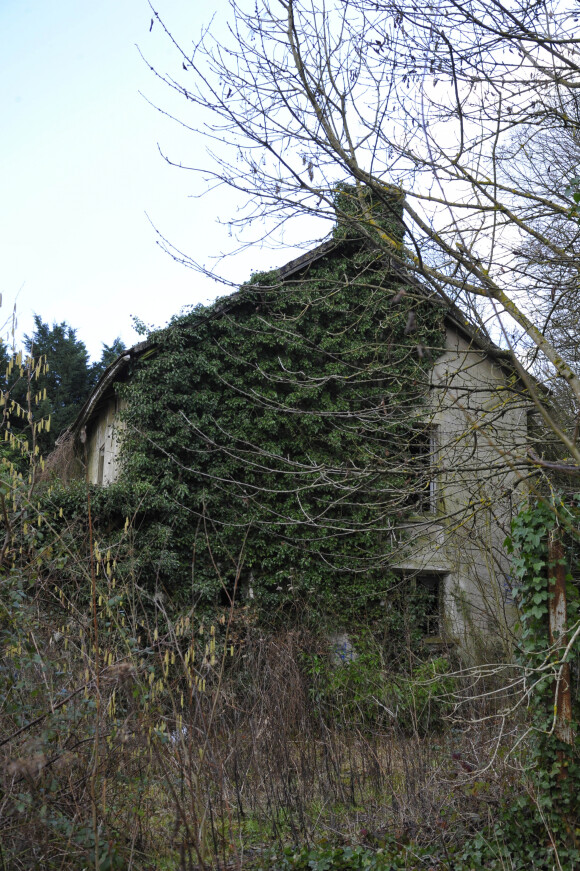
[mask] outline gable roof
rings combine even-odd
[[[512,356],[510,351],[499,348],[474,324],[467,317],[457,305],[443,292],[436,294],[427,294],[425,288],[421,286],[413,276],[409,275],[405,277],[405,283],[414,285],[419,293],[442,307],[445,320],[454,327],[471,343],[478,349],[504,362],[509,362]],[[300,273],[344,244],[342,241],[328,240],[317,247],[290,261],[276,270],[279,280],[284,281]]]
[[[125,379],[136,362],[155,352],[157,347],[155,339],[147,339],[124,351],[104,372],[72,424],[56,439],[56,446],[70,439],[76,439],[95,414],[113,395],[114,384]],[[428,292],[411,276],[405,276],[405,283],[414,286],[425,298],[441,308],[445,323],[451,326],[477,350],[491,356],[511,375],[514,371],[511,352],[498,347],[474,324],[467,317],[454,302],[441,291],[436,295]],[[352,246],[352,240],[329,239],[273,271],[277,281],[284,282],[302,273],[316,263],[348,244]],[[239,290],[226,297],[217,300],[209,311],[199,317],[203,320],[210,320],[234,310],[244,290]]]

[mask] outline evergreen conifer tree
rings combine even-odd
[[[42,321],[40,315],[34,315],[35,330],[30,336],[25,336],[25,350],[35,358],[46,357],[49,368],[48,373],[40,378],[37,388],[44,393],[46,388],[46,396],[37,408],[39,416],[51,415],[51,427],[49,433],[42,433],[39,437],[39,445],[41,453],[46,454],[53,446],[56,438],[74,419],[80,407],[89,395],[92,381],[88,355],[85,344],[77,338],[76,331],[64,321],[51,327]]]
[[[93,364],[91,368],[91,375],[92,385],[96,384],[106,369],[112,363],[126,350],[126,345],[118,335],[114,340],[110,346],[103,342],[102,347],[101,357],[99,361]]]

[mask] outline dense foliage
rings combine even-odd
[[[85,344],[77,338],[76,330],[64,322],[50,326],[35,314],[33,333],[25,337],[25,355],[12,353],[0,343],[0,389],[3,395],[3,426],[9,423],[11,430],[37,445],[40,454],[46,456],[53,447],[57,436],[72,423],[97,380],[105,369],[126,347],[118,337],[110,346],[104,344],[100,360],[91,365]],[[34,367],[27,366],[27,361],[34,361]],[[32,440],[32,425],[35,434]]]
[[[580,862],[580,759],[578,740],[580,721],[580,653],[577,638],[580,627],[580,593],[578,585],[578,527],[580,519],[579,498],[553,497],[533,502],[520,512],[514,523],[510,547],[514,554],[513,565],[517,586],[515,590],[522,617],[519,660],[525,671],[531,718],[532,734],[528,791],[517,801],[517,814],[508,814],[505,834],[515,853],[521,856],[524,864],[515,866],[552,869],[556,852],[561,867],[576,868]],[[548,546],[549,536],[555,532],[565,544],[561,559],[565,566],[568,634],[554,640],[550,638],[548,611],[552,592],[547,581],[549,571],[556,568]],[[571,710],[570,730],[572,743],[565,742],[558,733],[557,718],[562,716],[556,705],[556,681],[564,662],[570,670],[563,678],[570,682]]]
[[[427,370],[442,344],[442,313],[396,279],[384,257],[340,228],[341,239],[323,256],[281,281],[277,273],[257,275],[233,297],[173,319],[168,328],[148,337],[155,352],[140,364],[121,394],[128,403],[124,444],[124,479],[147,489],[155,502],[155,517],[147,522],[147,542],[156,539],[158,556],[152,581],[165,591],[212,600],[239,591],[270,609],[299,608],[308,599],[312,615],[339,607],[344,614],[364,611],[379,602],[390,583],[389,560],[397,523],[410,513],[423,510],[428,486],[429,437],[425,401],[428,389]]]
[[[281,282],[276,274],[257,276],[232,299],[176,319],[169,328],[150,337],[150,347],[124,391],[128,403],[124,476],[110,487],[50,484],[36,491],[6,456],[0,468],[0,506],[7,530],[0,556],[0,697],[5,775],[2,785],[3,862],[19,868],[122,868],[137,854],[149,859],[154,843],[170,864],[236,856],[236,844],[259,844],[257,867],[346,869],[433,866],[450,869],[572,868],[578,865],[578,749],[554,735],[554,681],[565,658],[572,666],[572,730],[577,737],[579,716],[577,637],[580,613],[577,577],[578,500],[570,498],[528,504],[513,526],[515,593],[522,615],[519,669],[531,718],[501,710],[509,695],[497,682],[476,698],[476,670],[452,672],[449,657],[417,658],[422,598],[402,595],[389,571],[391,535],[412,514],[425,508],[422,492],[430,477],[421,461],[428,418],[426,370],[441,346],[440,313],[397,282],[371,248],[361,248],[347,235],[335,250]],[[291,606],[337,626],[367,615],[356,627],[356,656],[337,664],[334,644],[301,623],[269,634],[256,626],[256,608],[220,608],[212,617],[196,603],[228,599],[242,587],[247,602],[251,590],[262,611],[287,615]],[[551,644],[548,629],[550,555],[546,542],[556,526],[567,545],[568,635]],[[36,403],[44,401],[36,383],[47,373],[33,361],[22,366]],[[465,723],[459,714],[466,703],[473,719]]]

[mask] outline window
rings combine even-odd
[[[417,576],[415,587],[422,605],[421,612],[422,616],[421,621],[421,628],[425,637],[436,637],[441,635],[441,602],[443,585],[442,580],[442,576],[434,573],[425,573]]]
[[[97,484],[102,485],[104,478],[104,470],[105,450],[105,446],[106,445],[102,444],[99,449],[98,457],[97,476]]]
[[[412,630],[418,630],[425,641],[430,641],[441,644],[443,631],[444,595],[446,573],[439,571],[426,571],[412,572],[401,570],[400,575],[401,583],[396,585],[395,601],[397,593],[401,595],[412,621]],[[385,603],[390,609],[388,598]]]
[[[410,486],[412,491],[409,495],[408,506],[418,513],[435,513],[437,509],[437,478],[435,469],[438,449],[438,426],[432,425],[428,426],[413,426],[409,441],[409,462],[411,474]]]

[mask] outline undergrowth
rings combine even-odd
[[[465,773],[495,740],[493,724],[471,731],[450,728],[444,720],[462,683],[444,658],[415,662],[410,672],[393,674],[381,656],[381,645],[367,632],[360,661],[334,666],[331,645],[319,636],[298,628],[273,633],[256,624],[248,608],[225,609],[211,622],[192,611],[172,614],[167,603],[140,598],[137,579],[132,590],[118,582],[111,557],[94,543],[93,568],[96,584],[96,622],[86,604],[91,570],[81,563],[77,588],[61,587],[58,550],[54,541],[48,554],[44,534],[3,576],[1,703],[2,794],[0,816],[5,869],[182,869],[222,864],[300,867],[298,857],[318,851],[321,870],[328,855],[368,864],[379,868],[387,843],[400,868],[413,854],[443,856],[493,817],[505,789],[505,773],[498,767],[475,783]],[[361,843],[367,851],[347,853]]]
[[[418,644],[402,645],[398,659],[374,620],[350,626],[353,652],[346,662],[337,662],[329,627],[314,631],[298,622],[271,630],[249,605],[232,604],[212,611],[186,607],[141,585],[136,562],[131,562],[131,521],[118,533],[122,549],[105,549],[88,505],[85,524],[37,501],[27,483],[4,462],[1,499],[10,524],[1,563],[0,665],[1,869],[170,871],[215,867],[328,871],[332,869],[522,869],[529,867],[514,835],[513,807],[543,808],[537,797],[537,765],[524,714],[517,714],[521,687],[510,664],[462,670],[451,650],[432,655]],[[535,827],[537,867],[557,867],[551,827]]]

